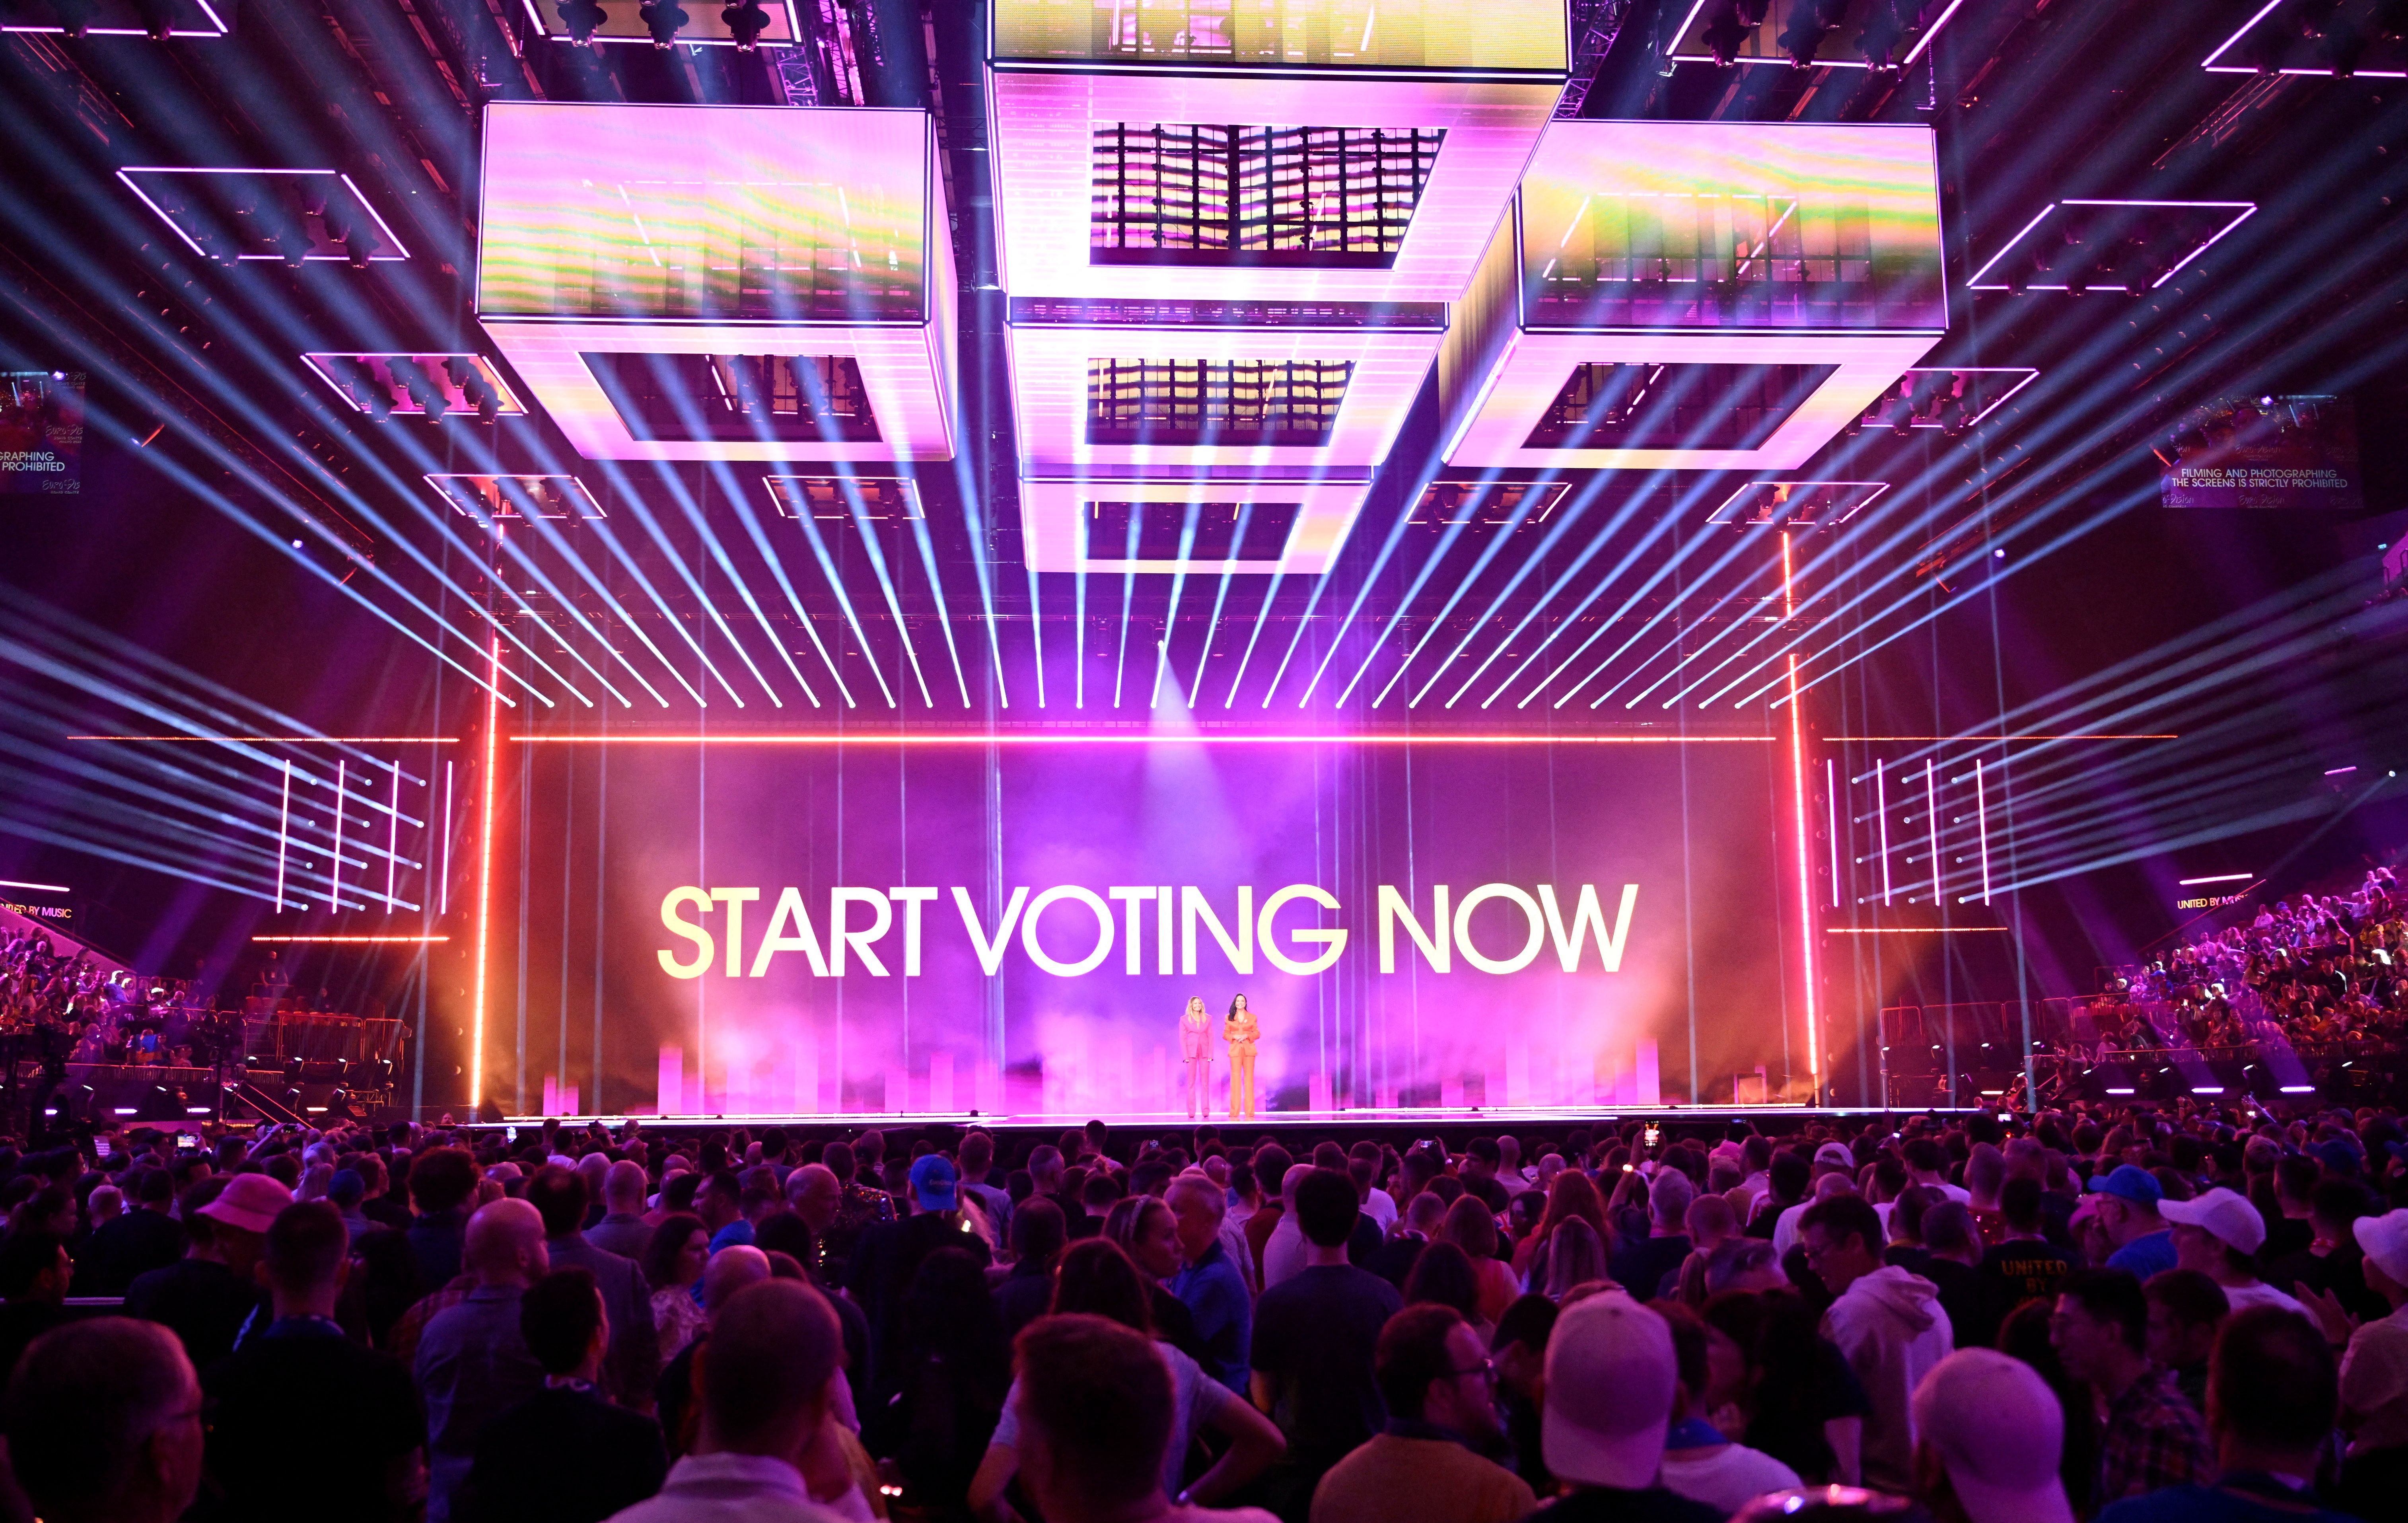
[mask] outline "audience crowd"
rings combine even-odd
[[[782,1131],[273,1126],[201,1144],[144,1129],[42,1153],[0,1147],[1,1519],[503,1522],[930,1519],[975,1523],[1486,1523],[1924,1516],[1942,1523],[2391,1518],[2408,1504],[2408,1127],[2386,1112],[2177,1106],[1812,1120],[1778,1138],[1742,1123],[1550,1128],[1442,1144],[1079,1128],[1051,1141],[935,1128],[831,1138]]]
[[[2234,923],[2178,945],[2155,960],[2112,970],[2105,993],[2088,1005],[2100,1044],[2116,1049],[2200,1049],[2281,1042],[2288,1044],[2393,1042],[2408,1037],[2408,896],[2388,868],[2377,868],[2348,894],[2309,894],[2228,912]]]

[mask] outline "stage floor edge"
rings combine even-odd
[[[1010,1129],[1077,1128],[1092,1118],[1113,1128],[1157,1129],[1210,1125],[1221,1128],[1371,1127],[1531,1125],[1562,1126],[1643,1121],[1709,1124],[1735,1120],[1796,1122],[1816,1118],[1832,1120],[1888,1115],[1975,1114],[1974,1108],[1659,1105],[1601,1108],[1451,1108],[1270,1112],[1238,1119],[1223,1115],[1192,1118],[1181,1113],[1012,1114],[968,1112],[924,1113],[762,1114],[507,1115],[502,1122],[467,1123],[475,1130],[497,1126],[539,1127],[547,1119],[580,1128],[596,1120],[613,1128],[629,1121],[666,1128],[767,1126],[879,1129],[935,1126]]]

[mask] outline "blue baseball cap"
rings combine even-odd
[[[2163,1191],[2157,1180],[2146,1171],[2135,1165],[2125,1164],[2118,1166],[2105,1176],[2091,1176],[2087,1185],[2092,1191],[2116,1197],[2143,1205],[2157,1205],[2163,1198]]]
[[[909,1171],[909,1181],[914,1195],[923,1209],[933,1212],[951,1212],[957,1206],[957,1174],[953,1165],[941,1156],[930,1153],[914,1161]]]

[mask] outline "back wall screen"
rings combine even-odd
[[[730,739],[515,741],[501,764],[486,1060],[489,1088],[508,1110],[715,1114],[953,1112],[1074,1117],[1177,1112],[1184,1106],[1178,1017],[1193,995],[1219,1025],[1241,993],[1263,1026],[1256,1078],[1261,1108],[1607,1105],[1730,1099],[1736,1082],[1776,1099],[1805,1069],[1775,846],[1777,747],[1762,740],[1649,743],[1282,741],[760,742]],[[1226,1104],[1227,1059],[1216,1040],[1211,1081]]]

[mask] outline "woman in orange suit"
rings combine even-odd
[[[1228,1047],[1230,1065],[1230,1117],[1251,1117],[1256,1114],[1254,1070],[1256,1048],[1261,1035],[1259,1024],[1243,993],[1235,996],[1222,1032]]]

